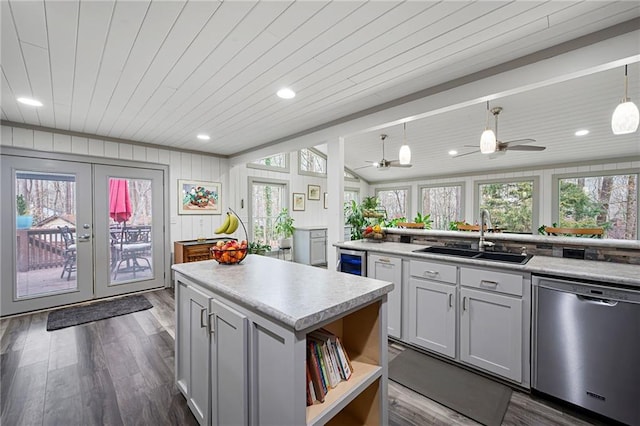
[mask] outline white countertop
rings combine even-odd
[[[424,245],[393,242],[382,242],[378,243],[365,240],[338,242],[334,246],[348,249],[368,251],[392,255],[407,256],[424,259],[454,262],[467,265],[473,265],[525,272],[558,276],[570,278],[589,280],[635,287],[640,287],[640,265],[626,264],[534,255],[527,263],[523,265],[492,261],[471,259],[460,257],[426,253],[416,253],[412,251],[426,246]]]
[[[257,255],[249,255],[238,265],[220,265],[215,260],[176,264],[172,266],[173,270],[186,276],[201,285],[230,300],[299,331],[308,328],[377,299],[394,289],[392,283],[295,263]]]

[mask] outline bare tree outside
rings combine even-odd
[[[381,190],[376,193],[379,200],[379,206],[386,208],[387,219],[406,218],[408,213],[407,209],[408,193],[408,189],[391,189],[387,190]]]
[[[427,187],[421,188],[422,209],[421,213],[425,215],[429,214],[432,221],[432,229],[436,229],[445,230],[449,229],[450,222],[461,221],[465,219],[461,217],[462,213],[462,185],[455,185],[453,186]]]

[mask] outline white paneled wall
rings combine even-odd
[[[214,231],[220,224],[225,215],[178,215],[178,179],[187,179],[220,182],[223,211],[235,198],[233,194],[234,186],[229,186],[229,171],[228,160],[218,157],[188,153],[167,149],[154,148],[119,142],[107,141],[96,138],[87,138],[7,126],[2,126],[0,145],[52,152],[88,155],[98,157],[138,161],[169,165],[169,196],[170,234],[171,241],[194,239],[201,235],[212,236]]]
[[[554,175],[575,173],[590,172],[598,173],[603,171],[636,169],[640,168],[640,161],[628,161],[630,162],[607,163],[578,166],[553,168],[504,173],[482,174],[460,177],[452,177],[437,179],[414,180],[409,183],[411,187],[410,200],[411,211],[410,218],[414,218],[420,208],[418,187],[422,185],[457,183],[464,182],[465,186],[463,219],[471,223],[477,220],[478,212],[474,212],[474,196],[475,182],[496,179],[518,178],[531,176],[539,178],[539,224],[549,224],[553,222],[552,215],[552,188]],[[379,189],[403,186],[407,187],[407,183],[399,182],[392,183],[378,183],[370,185],[372,194]]]

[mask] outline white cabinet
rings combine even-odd
[[[409,293],[409,342],[452,358],[456,357],[456,328],[457,306],[456,295],[457,271],[456,266],[442,263],[412,260],[410,266]]]
[[[201,425],[248,424],[247,369],[247,322],[246,317],[214,299],[212,295],[183,280],[177,280],[177,289],[176,378],[179,389],[183,393],[192,412]]]
[[[462,287],[460,291],[461,300],[460,345],[460,357],[462,361],[518,382],[522,381],[522,351],[523,347],[522,310],[522,299],[499,294],[476,290]]]
[[[449,357],[455,359],[456,301],[456,286],[412,277],[409,280],[410,298],[409,315],[410,319],[409,326],[409,342]]]
[[[387,330],[389,336],[402,339],[402,287],[403,283],[402,268],[402,259],[397,257],[374,254],[368,254],[368,258],[367,263],[368,267],[367,276],[373,278],[394,283],[394,290],[388,293],[387,311],[388,315],[387,320]]]
[[[189,407],[200,424],[206,423],[209,409],[208,386],[209,358],[209,334],[206,324],[210,297],[186,283],[180,282],[177,288],[176,299],[177,311],[177,341],[178,353],[176,357],[176,377],[178,386],[185,396]]]
[[[326,265],[327,261],[327,232],[326,228],[296,228],[294,232],[293,241],[293,257],[295,262],[311,265]]]
[[[409,318],[408,342],[426,349],[511,380],[526,387],[530,387],[530,276],[526,274],[485,267],[458,266],[452,263],[410,260],[409,298],[409,309],[404,311]]]

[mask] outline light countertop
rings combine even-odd
[[[266,317],[284,324],[298,331],[307,329],[329,319],[375,300],[393,290],[393,283],[333,271],[257,255],[248,255],[239,265],[220,265],[215,260],[175,264],[172,269],[214,292],[261,314]]]
[[[393,242],[382,242],[378,243],[365,240],[338,242],[333,246],[355,250],[360,250],[391,255],[408,256],[419,259],[447,261],[471,266],[475,265],[538,274],[543,274],[578,279],[582,279],[629,286],[640,288],[640,265],[626,264],[534,255],[527,263],[523,265],[492,261],[471,259],[460,257],[426,253],[415,253],[412,251],[426,246],[424,245]]]

